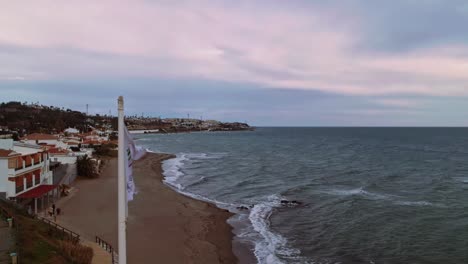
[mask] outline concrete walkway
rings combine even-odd
[[[89,234],[85,234],[75,227],[69,224],[63,220],[62,216],[57,216],[56,222],[57,224],[75,232],[80,235],[80,242],[81,244],[92,248],[94,253],[93,257],[92,264],[112,264],[112,258],[111,254],[98,245]],[[77,191],[75,188],[72,188],[69,196],[63,197],[56,201],[55,202],[57,208],[64,208],[67,201],[72,198]],[[53,221],[53,217],[48,216],[44,211],[39,213],[40,216]]]
[[[112,257],[110,253],[106,251],[102,248],[96,243],[85,240],[87,241],[82,241],[81,243],[86,246],[90,247],[93,249],[94,255],[92,260],[92,264],[112,264]]]
[[[92,264],[112,264],[112,254],[105,250],[96,243],[89,237],[82,234],[72,227],[66,223],[62,221],[60,221],[60,217],[58,217],[56,223],[61,226],[78,233],[80,236],[80,244],[90,247],[93,249],[93,257]],[[45,218],[49,220],[53,221],[52,217],[48,217],[42,216]],[[4,264],[1,261],[0,264]]]

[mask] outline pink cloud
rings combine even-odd
[[[327,18],[338,15],[327,10],[316,9],[305,11],[282,4],[260,8],[249,2],[241,2],[235,6],[205,1],[90,1],[59,1],[48,0],[39,2],[13,1],[3,4],[0,13],[0,44],[36,50],[36,53],[2,55],[0,76],[24,76],[30,78],[92,77],[119,75],[152,77],[200,78],[236,82],[249,82],[273,88],[311,89],[343,94],[372,95],[398,94],[457,95],[468,95],[468,59],[459,54],[468,54],[468,46],[444,46],[403,54],[391,54],[355,52],[355,45],[364,38],[360,30],[360,19],[351,14],[339,13],[340,19],[346,26],[333,26]],[[82,52],[102,53],[109,56],[83,56]]]

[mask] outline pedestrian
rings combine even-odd
[[[60,215],[61,211],[61,209],[59,208],[56,209],[57,215]]]
[[[54,202],[52,205],[52,212],[54,216],[55,214],[55,212],[56,206]]]

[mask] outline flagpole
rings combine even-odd
[[[125,158],[124,121],[124,101],[122,95],[118,99],[118,264],[127,264],[126,249],[126,197],[127,189],[126,191],[125,168]]]

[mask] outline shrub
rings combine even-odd
[[[81,176],[89,178],[97,178],[99,175],[97,171],[97,167],[94,161],[90,159],[87,155],[84,155],[86,156],[78,157],[77,162],[77,171],[79,176]]]
[[[93,249],[89,247],[78,244],[75,244],[71,242],[67,241],[61,241],[59,244],[62,255],[68,259],[73,263],[80,264],[90,264],[92,260],[93,256]]]
[[[106,157],[117,157],[117,152],[115,149],[117,146],[114,144],[104,144],[98,147],[95,147],[95,152],[94,152],[97,156]]]

